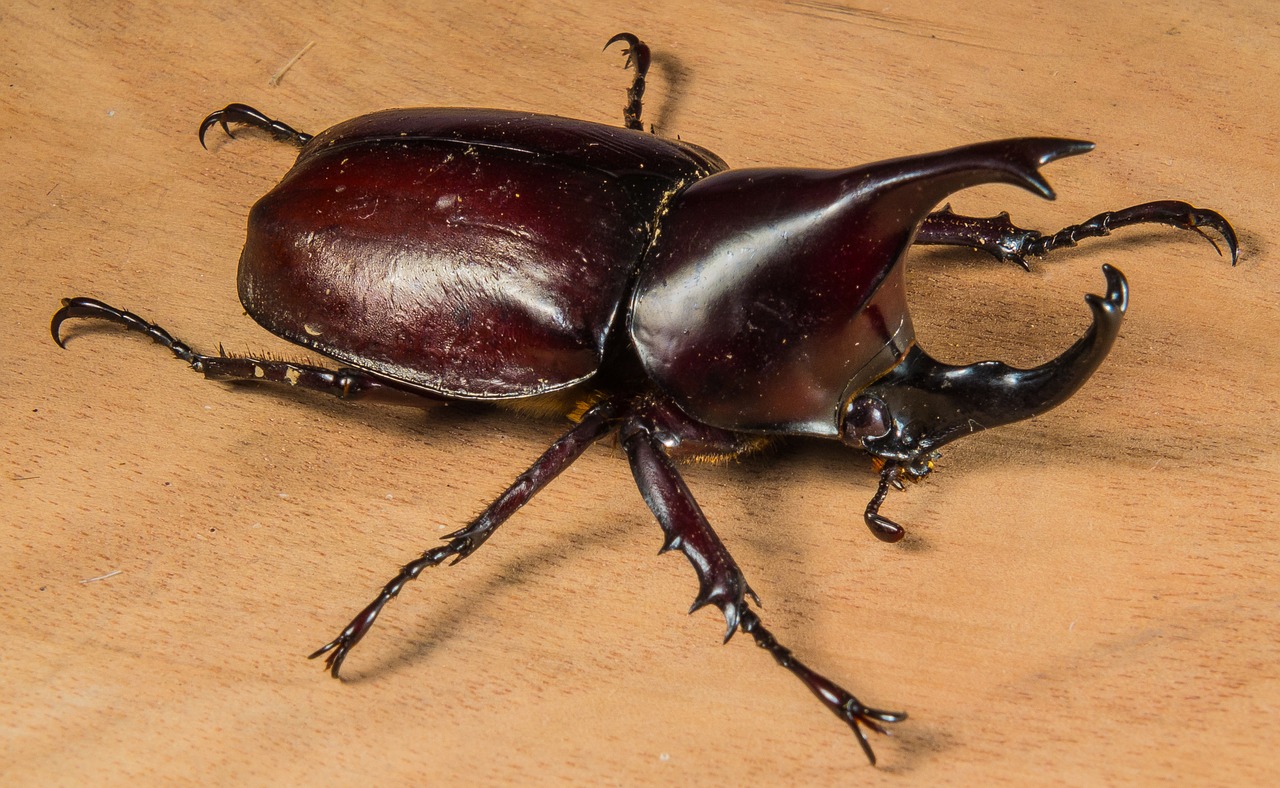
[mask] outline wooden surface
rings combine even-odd
[[[994,2],[571,3],[466,1],[413,4],[174,4],[8,3],[0,13],[3,167],[2,512],[0,783],[434,783],[937,784],[941,782],[1275,784],[1280,730],[1277,409],[1277,215],[1280,25],[1264,0],[1154,4]],[[801,445],[735,466],[689,468],[686,479],[765,602],[764,621],[802,657],[874,704],[911,712],[892,739],[875,738],[882,767],[869,768],[848,732],[744,637],[721,647],[718,613],[684,614],[696,584],[683,558],[654,555],[661,538],[615,448],[596,447],[462,566],[432,570],[392,604],[336,683],[304,655],[332,637],[400,564],[478,511],[545,447],[562,426],[501,413],[378,408],[208,384],[142,338],[81,322],[60,351],[46,331],[60,297],[89,294],[149,316],[198,349],[292,353],[241,313],[233,282],[248,207],[288,169],[294,151],[249,133],[199,148],[195,124],[210,110],[243,100],[310,132],[363,112],[399,105],[489,105],[616,122],[627,82],[619,53],[599,49],[619,29],[640,32],[657,50],[646,113],[661,132],[710,147],[735,165],[837,166],[1006,136],[1053,134],[1096,140],[1097,152],[1047,167],[1056,204],[1004,186],[958,195],[957,210],[1011,210],[1019,223],[1050,230],[1109,208],[1170,196],[1224,211],[1240,231],[1245,254],[1235,270],[1190,232],[1135,229],[1037,263],[1030,275],[967,251],[915,252],[909,282],[922,345],[947,360],[1041,361],[1062,350],[1088,323],[1081,295],[1103,287],[1099,266],[1113,262],[1131,278],[1132,311],[1112,356],[1083,391],[1054,413],[954,444],[934,478],[885,504],[911,535],[896,547],[874,541],[859,517],[875,483],[865,459],[832,446]],[[314,40],[276,87],[270,76]]]

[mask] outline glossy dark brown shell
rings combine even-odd
[[[1047,197],[1053,195],[1036,168],[1054,159],[1088,150],[1091,144],[1051,138],[1028,138],[985,143],[840,170],[765,169],[723,171],[690,185],[666,204],[633,296],[629,329],[644,370],[686,413],[703,424],[734,431],[839,437],[839,410],[852,394],[894,368],[914,339],[906,303],[903,273],[904,256],[925,216],[949,193],[985,182],[1014,183]]]
[[[270,332],[356,367],[445,396],[480,399],[531,396],[571,386],[596,372],[664,197],[680,186],[725,167],[720,159],[699,148],[636,131],[556,117],[493,110],[412,109],[378,112],[334,126],[307,144],[286,178],[253,207],[239,274],[240,297],[248,313]]]

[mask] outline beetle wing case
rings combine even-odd
[[[986,182],[1013,183],[1051,199],[1053,193],[1036,168],[1059,157],[1087,152],[1091,143],[1051,138],[1028,138],[980,144],[844,170],[731,170],[703,179],[676,195],[659,221],[659,230],[636,287],[629,330],[647,373],[697,421],[730,430],[838,437],[838,409],[850,393],[892,369],[915,339],[906,304],[902,262],[922,221],[949,193]]]
[[[719,158],[699,148],[636,131],[554,117],[493,110],[417,109],[385,111],[347,121],[308,142],[287,177],[253,207],[239,270],[240,299],[251,316],[271,332],[353,366],[436,393],[463,398],[527,397],[564,388],[594,374],[603,357],[606,340],[647,244],[660,200],[675,188],[725,166]]]

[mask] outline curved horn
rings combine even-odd
[[[892,421],[882,438],[864,438],[863,445],[873,453],[890,459],[911,461],[963,435],[1035,416],[1061,404],[1081,387],[1106,357],[1119,331],[1128,305],[1128,284],[1122,273],[1110,265],[1102,266],[1108,287],[1105,297],[1089,294],[1085,296],[1094,320],[1084,335],[1059,357],[1032,369],[1017,369],[1001,362],[985,361],[963,367],[939,363],[915,344],[890,373],[861,391],[856,398],[873,397],[882,400]]]

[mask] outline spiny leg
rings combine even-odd
[[[875,757],[861,724],[879,733],[888,733],[882,725],[906,720],[906,713],[884,711],[866,707],[853,695],[801,663],[769,633],[743,597],[748,593],[759,604],[737,565],[706,519],[668,455],[660,435],[670,433],[656,428],[643,414],[631,414],[619,431],[641,494],[666,534],[662,552],[678,547],[686,556],[698,575],[700,591],[690,612],[710,603],[720,608],[729,626],[725,639],[729,639],[737,628],[751,635],[758,646],[768,651],[778,663],[802,681],[826,706],[852,728],[871,763],[875,764]]]
[[[641,120],[642,100],[645,89],[646,76],[650,65],[651,55],[649,47],[633,34],[624,32],[614,36],[605,44],[605,50],[618,41],[625,42],[629,47],[622,52],[626,57],[624,67],[634,67],[633,81],[627,93],[628,102],[624,110],[624,126],[629,129],[643,130],[643,124]]]
[[[1185,202],[1165,200],[1146,203],[1115,211],[1101,213],[1079,224],[1072,225],[1050,235],[1017,227],[1009,221],[1009,215],[1003,212],[993,217],[970,217],[954,213],[949,205],[927,217],[914,242],[919,244],[960,245],[984,250],[1003,261],[1012,261],[1027,269],[1026,257],[1044,255],[1058,248],[1075,246],[1081,239],[1107,236],[1114,230],[1134,225],[1150,223],[1164,224],[1195,232],[1209,240],[1221,255],[1222,251],[1203,228],[1207,228],[1220,235],[1229,252],[1233,266],[1237,262],[1239,251],[1236,234],[1230,223],[1216,211],[1198,209]]]
[[[131,312],[118,309],[96,299],[78,297],[63,300],[63,307],[53,315],[50,327],[52,337],[59,346],[66,348],[60,329],[66,320],[83,318],[107,320],[143,334],[170,350],[175,356],[209,379],[233,382],[259,382],[276,383],[327,394],[343,399],[378,399],[399,403],[410,396],[419,404],[422,398],[392,387],[359,370],[347,368],[335,370],[317,366],[276,360],[257,359],[246,357],[210,356],[195,352],[186,344],[174,338],[164,329]]]
[[[580,456],[588,447],[613,430],[618,407],[612,400],[606,400],[590,408],[580,421],[549,448],[468,526],[444,537],[446,544],[423,553],[421,557],[405,565],[368,606],[358,614],[336,638],[310,655],[311,660],[328,653],[326,665],[333,677],[338,678],[342,664],[349,652],[366,634],[387,602],[396,597],[404,585],[418,576],[424,569],[437,565],[450,558],[454,564],[468,556],[487,540],[497,528]]]
[[[202,147],[206,147],[205,136],[208,130],[216,124],[220,124],[229,137],[234,138],[234,134],[230,131],[229,123],[238,123],[256,127],[269,133],[278,141],[291,143],[299,147],[306,145],[314,136],[297,131],[285,123],[270,118],[256,109],[240,103],[233,103],[208,115],[201,123],[199,129],[199,137]]]
[[[857,737],[860,745],[873,766],[876,762],[876,757],[864,731],[862,725],[880,734],[891,735],[882,725],[905,721],[908,716],[906,712],[892,712],[866,707],[851,693],[810,669],[794,657],[791,651],[780,644],[768,630],[764,628],[757,614],[748,607],[744,607],[740,624],[741,630],[753,637],[757,645],[770,653],[779,665],[785,668],[802,681],[825,706],[848,724]]]
[[[754,596],[741,571],[710,525],[667,453],[660,437],[661,433],[648,418],[633,414],[620,429],[621,442],[628,455],[634,477],[643,498],[658,520],[665,537],[660,554],[673,549],[681,550],[693,566],[698,577],[699,591],[689,612],[693,612],[708,604],[713,604],[720,609],[726,620],[726,643],[738,627],[745,594]]]

